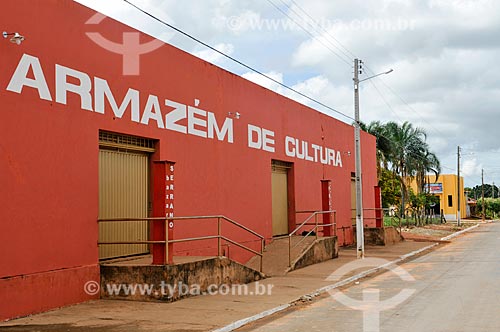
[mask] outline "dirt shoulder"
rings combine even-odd
[[[430,242],[440,241],[442,238],[454,233],[465,229],[473,226],[477,224],[476,222],[463,221],[459,227],[456,223],[434,224],[417,227],[408,227],[402,228],[401,233],[405,240],[421,241]]]

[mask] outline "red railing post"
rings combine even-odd
[[[334,236],[337,236],[337,226],[336,211],[334,211],[333,213],[333,217],[334,223],[333,221],[334,226],[333,224],[334,230]]]
[[[162,220],[154,220],[152,223],[150,238],[155,241],[165,241],[165,243],[157,243],[152,245],[153,264],[160,265],[167,263],[171,264],[173,261],[173,244],[168,244],[167,238],[173,239],[173,228],[174,224],[173,220],[168,221],[167,219],[174,216],[174,163],[167,161],[155,161],[153,165],[153,217],[166,218]],[[167,244],[171,248],[166,248]]]
[[[218,235],[218,256],[220,257],[222,256],[221,251],[221,222],[220,217],[217,217],[217,221]]]
[[[375,226],[379,228],[383,227],[383,215],[382,211],[381,192],[381,188],[380,186],[376,186],[374,187],[375,199],[375,212],[376,224]]]
[[[318,215],[315,211],[315,226],[314,228],[316,241],[318,238],[318,219],[317,217]],[[324,234],[325,230],[323,227],[323,232]]]
[[[329,211],[333,210],[332,205],[332,195],[331,180],[321,180],[322,205],[322,211]],[[323,226],[323,236],[327,237],[332,235],[332,226]],[[323,213],[323,224],[328,225],[332,223],[331,219],[331,215],[328,213]]]
[[[263,260],[264,244],[264,240],[265,239],[261,238],[261,246],[260,255],[261,253],[260,258],[260,270],[258,271],[262,272],[263,270]]]
[[[168,225],[168,220],[166,220],[164,221],[165,225],[165,259],[164,263],[165,265],[169,264],[169,234]]]

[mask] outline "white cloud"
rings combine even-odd
[[[196,56],[208,62],[215,64],[216,64],[222,61],[220,60],[226,59],[223,55],[217,52],[210,49],[206,49],[192,53]],[[231,44],[220,43],[220,44],[215,45],[214,48],[223,53],[227,55],[231,55],[232,54],[234,50],[234,46]]]
[[[283,90],[284,88],[277,83],[255,72],[248,72],[241,75],[244,78],[248,80],[264,87],[268,89],[278,93],[283,94]],[[275,71],[271,71],[263,74],[270,77],[279,83],[283,83],[283,74]]]
[[[327,105],[348,105],[347,101],[353,98],[353,92],[343,87],[335,87],[329,79],[321,75],[318,75],[296,83],[291,88],[315,100]],[[309,99],[266,78],[254,72],[247,72],[241,76],[270,90],[313,108],[321,112],[344,121],[350,121],[349,119],[330,110]],[[284,79],[283,73],[272,71],[264,74],[272,78],[278,82],[283,83]],[[343,107],[337,109],[348,116],[352,116],[351,111],[344,111],[349,107]]]
[[[473,158],[469,159],[465,159],[463,162],[461,173],[464,177],[473,176],[480,176],[481,174],[481,170],[483,167],[483,165],[479,163],[478,162],[476,158]]]
[[[293,66],[312,66],[321,64],[324,61],[330,60],[334,56],[329,49],[324,46],[321,42],[324,38],[318,39],[312,39],[304,41],[297,49],[292,56],[292,62],[291,62]]]
[[[266,1],[238,0],[190,0],[189,5],[173,0],[132,0],[158,17],[174,23],[176,27],[212,45],[216,45],[241,61],[348,115],[353,115],[352,66],[345,63],[323,45],[329,46],[350,64],[354,56],[340,46],[338,40],[351,52],[365,61],[366,65],[376,73],[392,68],[394,72],[382,78],[404,101],[392,93],[379,78],[361,84],[360,111],[362,121],[409,121],[427,130],[432,150],[438,154],[447,173],[452,173],[456,165],[456,146],[474,144],[476,162],[467,173],[466,184],[478,183],[478,165],[484,165],[486,175],[497,176],[494,181],[500,184],[500,173],[494,175],[493,170],[498,164],[500,133],[497,129],[500,116],[500,82],[497,77],[500,70],[500,38],[500,0],[383,0],[377,1],[355,0],[318,1],[296,0],[289,4],[293,10],[281,6],[295,20],[304,22],[303,8],[322,28],[314,30],[313,24],[308,24],[309,32],[320,37],[313,38],[299,28],[289,29],[284,25],[271,27],[261,23],[289,19]],[[264,78],[201,48],[198,44],[176,32],[168,42],[265,87],[337,117],[349,123],[349,119],[342,118]],[[77,0],[103,10],[109,15],[160,38],[171,30],[134,10],[120,0]],[[376,22],[389,23],[389,28],[376,28]]]

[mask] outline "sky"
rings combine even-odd
[[[440,159],[443,174],[457,173],[457,146],[461,146],[461,174],[465,179],[466,187],[481,184],[481,169],[484,169],[484,182],[500,185],[500,113],[500,81],[497,76],[500,70],[500,9],[500,1],[493,0],[226,0],[128,0],[147,12],[279,81],[349,116],[354,117],[353,94],[353,58],[359,58],[365,63],[361,79],[392,69],[392,73],[361,82],[360,97],[360,116],[362,122],[381,121],[409,122],[426,130],[428,143]],[[353,120],[316,104],[245,68],[145,15],[122,0],[76,0],[81,3],[236,74],[348,123]]]

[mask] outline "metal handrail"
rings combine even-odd
[[[161,220],[166,220],[164,219],[173,220],[182,220],[205,219],[213,219],[220,218],[225,220],[245,230],[262,239],[264,239],[264,237],[256,232],[241,224],[223,215],[208,215],[206,216],[190,216],[168,217],[156,217],[134,218],[110,218],[98,219],[98,222],[108,222],[131,221],[138,221]]]
[[[363,208],[363,211],[374,211],[375,213],[378,211],[386,212],[391,210],[388,208]],[[379,220],[383,220],[383,216],[381,217],[376,215],[373,217],[369,217],[364,215],[363,218],[369,220],[374,220],[372,219]],[[355,220],[356,218],[355,216],[351,216],[350,220]],[[352,212],[356,211],[356,209],[351,209],[351,213]]]
[[[289,248],[288,252],[289,260],[289,267],[291,267],[291,253],[292,249],[298,246],[303,241],[315,230],[315,235],[316,241],[318,237],[318,233],[317,229],[320,227],[334,226],[334,236],[336,236],[337,232],[336,214],[336,210],[320,211],[314,211],[302,210],[300,211],[296,211],[297,214],[302,213],[313,213],[308,217],[288,235]],[[299,241],[293,246],[291,244],[291,239],[294,234],[305,225],[314,225],[314,227]],[[321,214],[333,214],[334,222],[329,224],[318,224],[318,220],[317,216]],[[314,216],[314,223],[308,223]]]
[[[205,216],[191,216],[169,217],[156,217],[134,218],[108,218],[98,219],[97,222],[123,222],[146,221],[165,221],[165,240],[159,241],[98,241],[98,245],[129,244],[165,244],[165,264],[166,266],[169,254],[168,244],[213,239],[218,239],[217,249],[218,256],[222,256],[221,253],[222,240],[231,243],[260,257],[260,272],[262,272],[263,260],[264,242],[265,238],[261,235],[245,226],[223,215],[209,215]],[[212,235],[179,239],[168,239],[168,224],[170,221],[181,220],[194,220],[197,219],[217,219],[217,235]],[[242,244],[228,238],[222,235],[221,219],[246,231],[259,238],[261,243],[260,252],[252,249]]]

